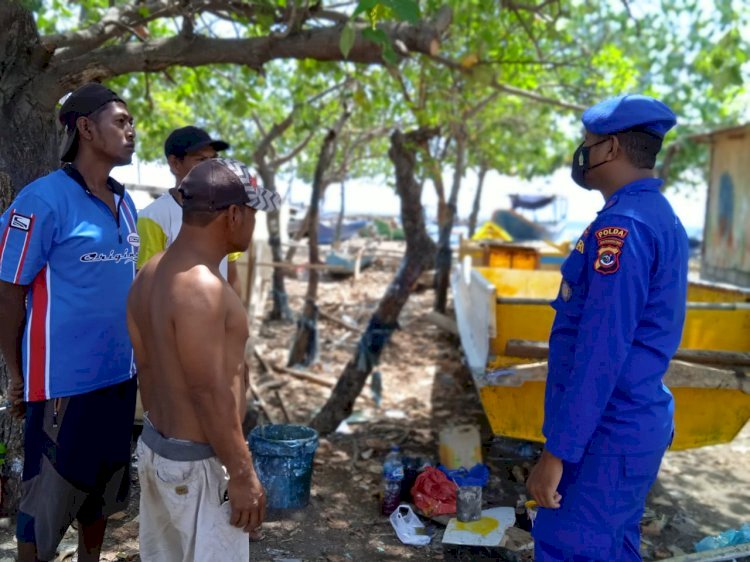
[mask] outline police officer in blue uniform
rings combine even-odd
[[[657,477],[660,462],[673,436],[673,398],[662,381],[681,339],[686,307],[688,243],[684,228],[660,190],[663,181],[654,177],[655,161],[665,134],[677,123],[674,113],[662,102],[642,95],[624,95],[604,101],[584,111],[585,138],[574,154],[571,176],[582,188],[600,190],[606,202],[563,265],[560,292],[553,304],[557,314],[551,332],[544,421],[545,449],[526,486],[540,507],[533,531],[536,561],[640,561],[640,522],[648,492]]]

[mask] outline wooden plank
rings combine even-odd
[[[322,270],[339,272],[344,273],[351,273],[351,270],[345,267],[336,265],[304,263],[274,262],[256,262],[257,267],[263,266],[276,268],[297,269],[297,268]]]
[[[304,380],[329,388],[333,388],[336,384],[333,382],[328,380],[306,372],[281,366],[276,364],[272,364],[274,369],[279,372],[284,373],[299,379]]]
[[[320,317],[328,321],[358,334],[364,333],[364,330],[363,330],[357,326],[352,325],[344,321],[321,309],[320,308],[318,312]]]
[[[264,414],[270,424],[275,424],[276,422],[274,417],[270,413],[265,402],[260,394],[258,390],[252,381],[250,381],[249,386],[252,394],[259,408]]]
[[[435,311],[428,312],[422,316],[423,319],[431,323],[445,331],[454,335],[459,335],[458,327],[454,319]]]
[[[716,310],[725,311],[750,310],[750,303],[744,302],[688,302],[686,306],[688,310]],[[496,297],[496,304],[523,305],[549,305],[553,300],[542,298],[508,297]]]
[[[704,365],[741,366],[750,366],[750,353],[744,352],[735,352],[715,350],[702,350],[678,349],[673,359]],[[505,355],[516,357],[546,359],[550,349],[546,342],[512,339],[506,343]]]
[[[291,419],[285,405],[283,400],[278,390],[274,390],[274,394],[279,402],[280,407],[283,415],[287,424],[291,422]]]
[[[270,374],[273,373],[273,370],[269,364],[258,351],[257,348],[254,348],[254,354],[265,371],[265,372]]]

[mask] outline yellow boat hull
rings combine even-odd
[[[750,395],[741,390],[729,389],[677,387],[670,389],[675,398],[675,434],[672,450],[682,450],[730,442],[741,430],[750,417]],[[518,387],[486,386],[480,389],[480,399],[494,434],[537,442],[545,441],[541,431],[543,420],[544,381],[529,381]]]
[[[529,365],[530,360],[505,355],[506,344],[511,340],[548,341],[555,311],[548,305],[557,295],[561,277],[556,271],[471,267],[468,261],[453,274],[453,289],[458,323],[462,342],[486,414],[495,435],[541,442],[546,364]],[[675,437],[671,448],[678,450],[730,442],[750,419],[750,387],[743,377],[729,370],[674,362],[664,381],[675,397]],[[701,283],[690,283],[688,299],[692,303],[688,310],[680,349],[750,352],[750,292]],[[531,380],[525,380],[526,375],[513,375],[510,384],[505,376],[493,377],[493,372],[507,368],[524,370],[524,366],[530,367]],[[719,303],[713,309],[700,303]],[[487,311],[487,305],[495,307]]]

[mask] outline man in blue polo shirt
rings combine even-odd
[[[541,508],[534,524],[535,558],[538,562],[563,560],[640,561],[640,522],[648,492],[656,478],[662,458],[673,434],[673,398],[661,381],[681,340],[686,308],[688,248],[686,232],[660,190],[664,182],[654,177],[655,161],[665,135],[676,123],[675,115],[665,104],[647,96],[627,95],[606,100],[584,112],[585,139],[573,155],[572,178],[583,188],[600,190],[606,201],[594,222],[587,228],[562,267],[562,281],[558,297],[553,304],[557,314],[551,332],[544,421],[545,449],[526,486]]]
[[[102,85],[90,83],[71,93],[58,114],[66,132],[61,158],[65,166],[27,185],[0,219],[0,309],[4,310],[0,331],[0,346],[9,370],[8,396],[15,414],[25,416],[23,488],[17,521],[19,561],[51,560],[66,529],[76,518],[79,523],[79,562],[98,560],[108,516],[125,508],[129,485],[129,460],[136,387],[133,353],[126,326],[126,297],[135,274],[139,240],[136,228],[136,209],[121,185],[108,176],[113,167],[131,163],[135,145],[134,121],[121,98]]]

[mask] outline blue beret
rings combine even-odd
[[[640,95],[626,94],[603,101],[587,109],[582,116],[582,121],[586,129],[592,133],[602,135],[613,134],[630,130],[642,130],[662,138],[676,123],[676,116],[667,105],[651,97]]]

